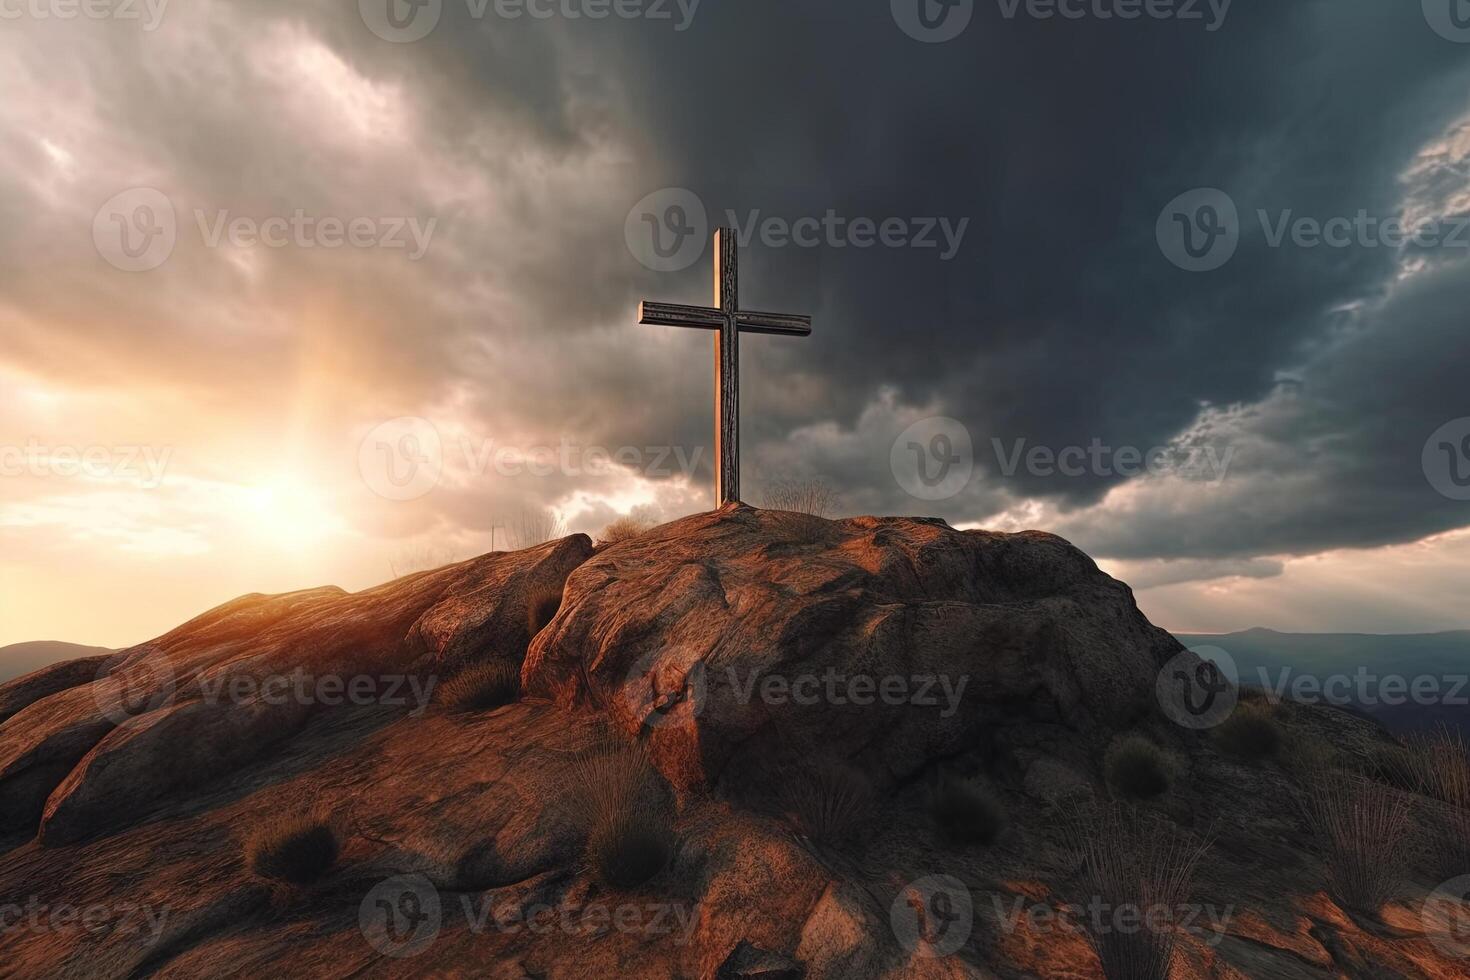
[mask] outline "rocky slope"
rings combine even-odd
[[[1143,735],[1178,766],[1168,791],[1142,805],[1162,826],[1209,835],[1190,901],[1217,914],[1182,937],[1176,977],[1465,976],[1467,962],[1427,932],[1422,900],[1448,873],[1418,853],[1395,896],[1374,914],[1344,911],[1331,897],[1318,843],[1291,802],[1298,780],[1284,759],[1245,764],[1221,754],[1211,733],[1174,724],[1154,696],[1160,672],[1184,651],[1140,614],[1128,589],[1053,535],[959,532],[933,520],[860,518],[833,522],[733,505],[598,550],[581,534],[519,553],[490,555],[351,595],[335,589],[237,599],[151,642],[106,658],[52,666],[0,688],[0,977],[221,976],[1102,977],[1083,933],[1046,918],[1083,898],[1069,827],[1112,792],[1102,778],[1104,756],[1121,735]],[[623,890],[602,883],[585,858],[586,757],[633,743],[645,748],[665,785],[679,845],[654,879]],[[310,885],[284,889],[251,873],[245,843],[274,818],[320,813],[341,844],[330,870]],[[1006,829],[989,844],[959,844],[936,829],[931,799],[939,774],[972,778],[1006,811]],[[838,839],[803,834],[788,789],[840,768],[869,785],[860,820]],[[452,710],[435,691],[439,683],[488,660],[520,665],[523,697],[493,711]],[[1389,743],[1372,724],[1337,711],[1284,705],[1277,713],[1296,740],[1326,740],[1353,758]]]

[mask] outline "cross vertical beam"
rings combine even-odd
[[[738,256],[736,239],[731,228],[718,228],[714,237],[715,268],[714,285],[714,307],[726,315],[715,337],[715,400],[716,434],[715,456],[716,508],[739,499],[739,327],[735,320],[738,304]]]

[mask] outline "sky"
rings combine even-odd
[[[850,0],[251,0],[0,0],[0,522],[0,644],[48,638],[121,647],[145,640],[232,596],[332,584],[361,589],[409,569],[514,545],[547,516],[592,533],[622,513],[666,520],[713,506],[711,334],[636,324],[639,299],[708,303],[713,227],[737,229],[745,307],[813,315],[811,337],[742,337],[742,492],[755,505],[785,482],[822,481],[837,494],[833,513],[939,515],[958,527],[1058,532],[1132,586],[1149,618],[1169,629],[1417,632],[1470,627],[1470,330],[1470,31],[1446,1]]]

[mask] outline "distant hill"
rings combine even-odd
[[[1457,727],[1470,736],[1470,631],[1390,635],[1358,634],[1295,634],[1258,628],[1230,634],[1175,634],[1188,647],[1215,646],[1227,652],[1240,670],[1242,683],[1292,695],[1294,685],[1335,679],[1330,704],[1345,700],[1396,733],[1429,729],[1442,722]],[[1422,696],[1415,698],[1411,692],[1417,683]],[[1403,691],[1397,686],[1398,681],[1385,678],[1403,678]]]
[[[0,647],[0,684],[57,662],[113,652],[110,648],[88,646],[56,641],[35,641]]]

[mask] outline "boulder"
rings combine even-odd
[[[985,739],[988,729],[1030,721],[1059,726],[1097,746],[1131,721],[1150,697],[1158,668],[1183,648],[1169,634],[1147,623],[1126,586],[1103,573],[1084,553],[1052,534],[958,531],[937,520],[869,517],[827,521],[736,505],[686,518],[603,550],[568,577],[561,613],[534,641],[525,661],[523,684],[529,694],[605,712],[628,738],[646,739],[661,770],[678,786],[717,781],[727,770],[749,775],[827,755],[852,761],[883,786],[907,780],[934,759],[966,751]]]
[[[114,654],[98,666],[52,668],[44,677],[26,676],[0,688],[0,706],[24,704],[0,726],[0,830],[39,825],[47,843],[70,843],[135,818],[163,794],[227,774],[292,735],[319,709],[339,707],[422,711],[437,681],[473,659],[499,657],[519,662],[533,634],[555,610],[567,574],[594,551],[586,535],[575,535],[518,552],[495,553],[353,594],[331,587],[275,596],[249,595],[220,606],[155,640]]]

